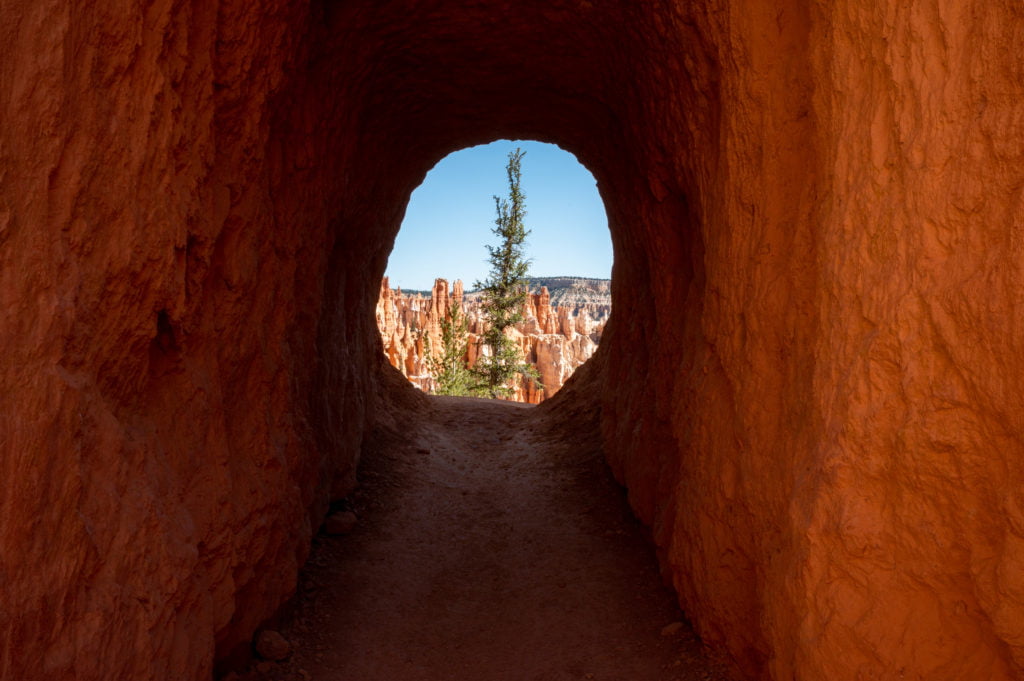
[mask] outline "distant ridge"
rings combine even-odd
[[[570,276],[527,277],[531,292],[538,293],[541,287],[547,287],[550,295],[552,305],[561,305],[572,306],[582,304],[611,305],[611,279],[605,279]],[[414,295],[419,294],[428,299],[432,292],[428,290],[403,290],[404,295]],[[467,296],[475,297],[476,291],[466,291]]]
[[[574,276],[570,275],[560,275],[556,276],[537,276],[527,277],[528,281],[542,285],[548,285],[543,282],[551,282],[558,286],[583,285],[589,286],[594,285],[610,285],[611,279]]]
[[[528,281],[530,285],[531,292],[537,293],[542,286],[547,288],[550,295],[552,305],[571,305],[588,304],[611,305],[611,280],[569,276],[555,276],[553,277],[529,277]]]

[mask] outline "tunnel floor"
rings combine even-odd
[[[708,659],[680,613],[672,593],[662,585],[653,551],[602,460],[595,422],[588,415],[478,399],[434,397],[415,419],[376,429],[362,461],[359,488],[349,501],[361,519],[355,530],[343,537],[317,536],[295,598],[281,619],[280,630],[293,646],[292,656],[283,663],[262,662],[241,679],[378,681],[455,680],[717,680],[730,678]]]

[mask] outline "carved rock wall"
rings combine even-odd
[[[202,679],[284,600],[328,499],[350,487],[359,445],[386,371],[373,313],[386,258],[409,195],[435,161],[458,148],[507,136],[558,142],[591,168],[606,203],[615,251],[615,314],[576,398],[601,397],[606,451],[638,514],[651,526],[666,570],[697,629],[750,679],[1014,679],[1024,667],[1024,450],[1022,291],[1024,151],[1023,13],[1015,0],[592,2],[581,0],[498,2],[255,2],[115,4],[12,0],[0,6],[0,486],[0,641],[0,679]]]
[[[375,343],[375,326],[367,308],[378,286],[349,272],[337,254],[360,251],[372,267],[384,267],[360,225],[360,212],[340,188],[343,169],[368,165],[351,137],[343,142],[324,125],[329,112],[295,102],[316,101],[311,53],[325,19],[307,3],[96,3],[14,1],[0,5],[0,345],[0,638],[0,679],[206,679],[215,658],[246,651],[253,630],[287,598],[329,499],[351,488],[363,428],[370,417],[378,352],[353,353]],[[407,189],[389,198],[357,176],[345,188],[383,206],[373,218],[398,219]]]

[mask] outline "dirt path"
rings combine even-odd
[[[700,645],[685,626],[671,633],[662,630],[682,619],[672,596],[661,584],[653,553],[602,463],[593,426],[582,416],[567,442],[564,413],[559,436],[551,433],[555,416],[535,408],[503,402],[457,398],[430,398],[428,410],[414,422],[377,430],[360,472],[361,486],[350,502],[361,519],[355,530],[343,537],[318,536],[292,609],[283,616],[281,631],[295,649],[284,663],[263,662],[249,678],[328,681],[533,681],[571,679],[640,681],[727,679],[703,657]]]

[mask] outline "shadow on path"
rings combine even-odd
[[[295,599],[282,616],[281,631],[295,650],[284,663],[261,662],[244,679],[339,681],[547,681],[581,679],[636,681],[728,679],[721,669],[709,663],[678,609],[673,594],[662,585],[653,551],[602,461],[595,414],[567,414],[501,401],[432,397],[406,421],[377,427],[363,455],[359,488],[348,502],[361,520],[348,536],[317,535]]]

